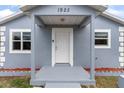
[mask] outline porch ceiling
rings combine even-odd
[[[82,21],[84,21],[86,17],[87,16],[40,16],[40,18],[43,22],[45,25],[80,25]]]

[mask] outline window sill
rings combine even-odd
[[[30,54],[32,52],[30,51],[10,51],[10,53],[19,54]]]
[[[100,49],[105,49],[103,48],[107,49],[110,49],[112,47],[108,46],[95,46],[95,48]]]

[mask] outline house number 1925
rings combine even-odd
[[[58,12],[70,12],[70,8],[58,8]]]

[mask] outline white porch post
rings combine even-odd
[[[32,22],[30,23],[32,23],[31,27],[32,25],[31,36],[31,80],[34,80],[35,78],[35,36],[36,38],[35,34],[36,36],[35,27],[35,16],[33,14],[32,16],[31,19],[32,17]]]
[[[90,77],[93,81],[95,78],[95,53],[94,42],[95,44],[94,36],[95,32],[94,34],[94,18],[95,18],[92,14],[91,19],[90,32],[90,52],[91,50],[90,57],[91,66],[90,69]]]

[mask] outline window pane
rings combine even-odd
[[[95,32],[95,38],[108,38],[108,33],[106,32]]]
[[[31,33],[29,32],[23,32],[23,40],[31,40]]]
[[[19,32],[13,32],[13,40],[21,40],[21,33]]]
[[[13,42],[13,50],[20,50],[21,48],[21,43],[19,42]]]
[[[95,45],[108,45],[108,40],[106,39],[95,39]]]
[[[31,48],[31,42],[23,42],[23,50],[30,50]]]

